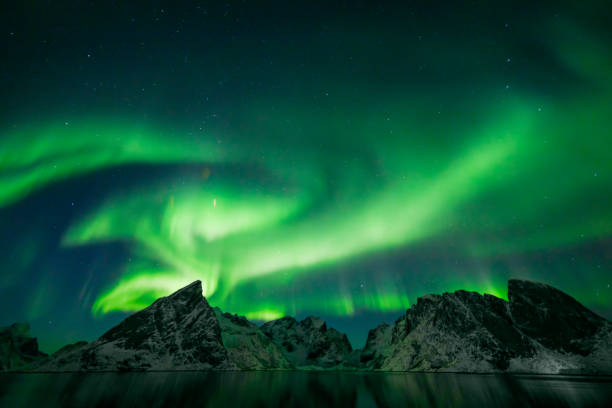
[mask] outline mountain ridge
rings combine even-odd
[[[133,371],[179,369],[185,370],[196,369],[231,369],[236,367],[228,360],[227,351],[222,342],[220,326],[213,310],[203,296],[201,282],[195,281],[170,295],[158,299],[146,308],[131,315],[92,342],[72,349],[38,365],[36,369],[40,371]]]
[[[392,324],[383,323],[370,330],[364,349],[353,349],[346,335],[333,328],[328,328],[326,322],[314,315],[299,321],[289,316],[257,325],[242,316],[225,313],[217,307],[212,308],[202,295],[201,281],[194,282],[168,296],[158,299],[148,307],[133,314],[92,342],[67,345],[49,357],[41,355],[30,364],[31,369],[39,371],[231,370],[297,369],[324,370],[378,370],[387,371],[543,373],[612,374],[612,323],[585,307],[569,295],[547,284],[511,278],[508,283],[508,301],[491,295],[461,290],[423,296]]]

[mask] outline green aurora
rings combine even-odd
[[[122,163],[194,162],[202,165],[202,179],[171,187],[143,186],[141,190],[108,197],[96,210],[75,222],[64,235],[63,246],[84,245],[117,240],[131,240],[136,244],[131,262],[124,267],[123,276],[95,300],[93,313],[138,310],[186,283],[200,278],[212,303],[252,317],[276,317],[303,309],[350,316],[356,309],[401,310],[410,305],[408,294],[396,288],[379,289],[356,298],[332,291],[325,301],[299,297],[255,308],[252,299],[231,296],[236,286],[257,284],[257,279],[270,274],[267,285],[287,285],[287,276],[315,274],[320,267],[396,247],[407,247],[416,242],[449,233],[475,235],[545,219],[551,227],[543,231],[530,229],[502,243],[469,241],[463,250],[476,256],[497,252],[530,251],[604,236],[610,231],[611,219],[607,212],[562,220],[558,202],[552,203],[544,196],[563,198],[570,183],[574,192],[601,189],[610,185],[608,155],[598,149],[606,133],[579,142],[584,161],[570,147],[582,121],[579,114],[592,115],[594,106],[582,113],[574,108],[571,123],[558,123],[558,115],[538,113],[537,104],[526,100],[504,105],[489,123],[468,127],[456,139],[472,141],[454,153],[432,151],[429,159],[411,152],[410,145],[399,151],[395,141],[419,132],[418,126],[400,120],[391,139],[372,137],[361,123],[348,131],[356,142],[379,154],[380,171],[386,173],[384,184],[365,195],[360,189],[368,176],[365,163],[356,162],[340,168],[336,177],[343,182],[330,204],[325,194],[323,172],[316,161],[307,160],[316,152],[299,151],[300,157],[277,161],[276,146],[264,146],[274,159],[269,163],[260,161],[278,180],[277,187],[265,189],[241,186],[230,180],[210,176],[210,163],[249,161],[246,145],[225,152],[205,137],[190,142],[175,135],[164,137],[164,131],[106,124],[103,120],[28,129],[28,136],[15,132],[4,137],[3,152],[12,152],[4,158],[2,188],[5,205],[50,182]],[[484,223],[469,203],[494,200],[493,210]],[[504,296],[503,281],[496,287],[483,282],[473,289]],[[562,185],[551,184],[552,168],[563,168],[568,174]],[[22,146],[17,142],[27,137],[36,141],[35,145]],[[547,131],[556,135],[548,141],[539,136]],[[591,160],[591,168],[583,169],[585,160]],[[432,158],[446,154],[444,160]]]
[[[95,320],[119,312],[136,311],[192,281],[201,279],[209,303],[251,319],[264,320],[305,313],[342,317],[381,312],[399,315],[421,294],[467,289],[506,298],[506,280],[512,276],[544,280],[567,291],[591,308],[612,311],[608,254],[582,248],[607,246],[612,230],[612,114],[612,50],[596,31],[585,28],[579,21],[547,20],[540,45],[557,65],[534,61],[515,44],[488,54],[470,47],[470,40],[446,45],[435,38],[428,40],[433,51],[418,47],[402,60],[433,66],[457,59],[457,66],[448,65],[445,83],[433,74],[427,81],[396,78],[386,87],[320,68],[316,97],[304,97],[312,86],[306,74],[294,83],[281,76],[270,90],[250,93],[233,106],[230,98],[201,114],[210,120],[202,126],[197,111],[180,119],[164,119],[162,114],[141,115],[99,107],[69,118],[62,107],[21,122],[4,117],[0,133],[0,210],[18,211],[22,203],[58,188],[132,166],[155,173],[126,188],[117,178],[88,205],[70,218],[58,236],[57,251],[63,253],[121,243],[127,252],[96,288],[86,287],[91,296],[79,303]],[[23,229],[25,244],[15,257],[20,258],[0,289],[10,291],[21,271],[29,269],[41,240],[34,227]],[[24,308],[32,319],[43,317],[52,275],[35,278],[31,300]],[[553,92],[536,82],[550,74],[568,80]],[[373,42],[362,51],[375,59],[382,53]],[[498,59],[501,67],[486,75],[487,65]],[[200,76],[213,75],[200,57]],[[223,122],[213,120],[217,112],[232,111]],[[22,106],[19,117],[34,116],[33,110]],[[380,63],[383,71],[396,72],[392,65]],[[350,42],[346,55],[358,47]],[[340,42],[342,33],[329,34]],[[567,255],[574,265],[562,264]],[[513,65],[523,66],[513,75]]]

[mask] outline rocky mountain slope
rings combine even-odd
[[[214,309],[221,328],[222,340],[224,345],[227,350],[229,359],[237,368],[242,369],[256,370],[263,369],[289,369],[294,366],[288,361],[283,352],[283,349],[276,344],[267,336],[263,332],[257,325],[249,321],[244,317],[222,312],[219,308],[215,307]]]
[[[214,312],[202,295],[201,281],[197,281],[166,297],[160,298],[147,308],[130,316],[91,343],[73,345],[60,353],[50,361],[40,366],[38,370],[47,371],[90,371],[188,369],[230,369],[235,367],[230,362],[221,337],[221,328]]]
[[[381,323],[375,328],[369,331],[365,347],[361,350],[360,357],[360,365],[365,368],[374,369],[381,368],[383,362],[386,356],[385,353],[392,343],[391,338],[394,327],[386,323]]]
[[[361,356],[362,364],[368,368],[386,370],[490,372],[589,373],[612,373],[612,325],[606,320],[594,314],[568,295],[548,285],[520,280],[510,280],[508,288],[509,301],[486,295],[463,291],[424,296],[391,326],[380,326],[370,331],[366,345]]]
[[[26,368],[47,371],[77,371],[255,369],[347,369],[413,371],[503,372],[612,374],[612,323],[590,311],[570,296],[548,285],[522,280],[510,280],[508,286],[508,301],[490,295],[464,291],[423,296],[392,325],[384,323],[370,330],[364,350],[353,350],[345,334],[327,326],[323,320],[312,316],[300,321],[288,316],[259,326],[242,317],[211,308],[202,295],[201,283],[197,281],[167,297],[161,298],[145,309],[132,315],[91,343],[81,342],[65,346],[49,357],[38,351],[36,339],[29,337],[27,325],[15,325],[0,329],[0,368],[4,370]]]
[[[10,326],[4,327],[0,327],[0,371],[22,368],[36,361],[44,359],[47,355],[39,351],[37,339],[29,335],[30,328],[28,324],[22,323],[15,323]]]
[[[299,322],[291,317],[286,317],[263,324],[260,329],[277,345],[282,349],[285,356],[295,367],[307,367],[330,368],[335,367],[344,363],[348,363],[353,351],[346,335],[332,328],[328,329],[325,322],[319,318],[310,316]]]
[[[514,323],[520,331],[531,338],[538,351],[534,359],[518,359],[513,368],[517,371],[523,371],[561,373],[601,373],[612,374],[612,323],[589,310],[570,296],[546,284],[510,279],[508,288],[509,306]]]

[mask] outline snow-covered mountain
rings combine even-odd
[[[612,324],[587,309],[570,296],[548,285],[521,280],[510,280],[508,288],[509,302],[490,295],[464,291],[424,296],[391,326],[382,325],[370,331],[367,342],[361,357],[362,364],[369,368],[385,370],[487,372],[582,373],[612,373]]]
[[[288,361],[283,352],[283,349],[276,344],[267,336],[263,332],[257,325],[249,321],[244,317],[222,312],[219,308],[215,307],[214,309],[221,328],[223,344],[227,350],[230,361],[240,369],[256,370],[263,369],[289,369],[294,366]]]
[[[15,325],[0,329],[0,366],[2,370],[27,367],[43,371],[191,370],[228,369],[347,369],[413,371],[506,372],[612,374],[612,323],[590,311],[570,296],[548,285],[522,280],[510,280],[508,286],[508,301],[490,295],[464,291],[423,296],[392,325],[384,323],[370,330],[364,350],[353,350],[345,334],[327,326],[319,317],[309,317],[299,322],[289,316],[258,326],[242,317],[211,308],[202,294],[201,282],[197,281],[167,297],[160,298],[147,308],[132,315],[91,343],[81,342],[65,346],[49,357],[39,352],[36,339],[29,337],[27,325]]]
[[[292,317],[286,317],[263,324],[260,329],[276,344],[282,349],[285,356],[295,367],[330,368],[336,367],[344,363],[348,363],[353,351],[346,335],[332,328],[328,329],[326,323],[319,318],[311,316],[299,322]]]
[[[220,325],[213,310],[202,295],[201,281],[197,281],[166,297],[160,298],[147,308],[128,317],[122,322],[91,343],[78,345],[59,353],[50,361],[40,366],[37,370],[54,371],[158,370],[171,369],[177,370],[194,369],[231,369],[236,367],[230,361],[222,341]]]

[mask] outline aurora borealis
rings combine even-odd
[[[517,3],[431,6],[418,2],[400,9],[391,6],[332,6],[316,2],[298,5],[232,2],[213,5],[67,3],[54,6],[26,2],[2,6],[2,108],[0,112],[0,254],[3,260],[0,296],[2,322],[29,321],[46,351],[71,341],[94,338],[130,313],[199,278],[211,305],[258,320],[317,314],[348,335],[359,348],[373,322],[394,320],[422,294],[465,289],[505,296],[508,277],[541,280],[557,287],[609,319],[612,315],[611,239],[612,235],[612,44],[605,3],[521,5]]]

